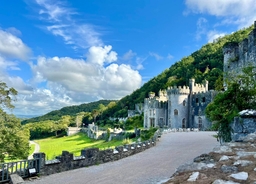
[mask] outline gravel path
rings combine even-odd
[[[69,171],[51,175],[42,177],[41,179],[28,182],[26,183],[51,184],[83,184],[87,183],[94,184],[118,184],[122,183],[127,184],[153,184],[160,183],[169,179],[172,174],[174,173],[176,168],[184,163],[192,161],[195,157],[201,154],[210,152],[218,143],[213,136],[216,132],[178,132],[176,133],[167,133],[162,135],[156,146],[135,155],[113,162]]]
[[[33,159],[33,154],[35,153],[39,153],[40,149],[40,148],[39,144],[33,141],[29,141],[29,144],[35,144],[35,149],[33,153],[27,158],[29,159]]]

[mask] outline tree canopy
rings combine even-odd
[[[20,120],[15,117],[14,115],[10,115],[5,112],[4,112],[3,108],[11,109],[15,107],[13,105],[11,102],[15,99],[15,95],[17,95],[17,91],[13,88],[8,88],[6,84],[4,82],[0,82],[0,104],[2,108],[0,108],[0,162],[3,162],[6,156],[7,156],[11,159],[19,158],[23,159],[28,157],[29,151],[29,131],[25,129],[21,125]]]

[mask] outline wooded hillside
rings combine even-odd
[[[117,102],[114,100],[100,100],[98,101],[85,104],[77,105],[72,106],[64,107],[59,110],[52,111],[42,116],[37,117],[28,119],[22,121],[22,124],[26,124],[32,122],[37,122],[41,121],[52,120],[56,121],[61,119],[62,116],[66,116],[67,115],[72,116],[76,116],[77,113],[84,112],[90,112],[93,110],[98,108],[100,104],[106,106],[111,102]]]

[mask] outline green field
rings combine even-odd
[[[44,152],[46,155],[46,159],[49,160],[53,159],[54,157],[62,154],[62,151],[68,151],[72,153],[74,153],[74,155],[79,156],[81,152],[82,149],[87,148],[98,148],[103,149],[114,148],[115,146],[122,145],[122,141],[120,140],[113,140],[109,142],[107,142],[104,140],[94,140],[87,137],[88,136],[82,133],[79,133],[71,136],[67,136],[59,138],[53,137],[44,139],[36,140],[34,141],[37,142],[40,146],[40,152]]]

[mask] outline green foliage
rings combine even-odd
[[[152,127],[148,130],[141,130],[141,134],[140,132],[141,135],[140,136],[142,141],[148,140],[152,138],[157,130],[157,128],[154,128]]]
[[[23,159],[27,158],[27,157],[29,153],[29,131],[28,131],[21,126],[19,119],[12,115],[9,115],[4,112],[0,109],[0,163],[1,161],[2,163],[7,155],[9,159],[14,159],[18,158]]]
[[[86,112],[82,119],[82,120],[83,127],[89,127],[87,126],[93,122],[93,118],[91,114],[92,113]]]
[[[18,92],[13,88],[8,88],[8,85],[7,87],[6,83],[0,81],[0,105],[1,107],[11,109],[15,107],[11,104],[11,102],[16,100],[15,97],[16,96]]]
[[[122,142],[123,145],[130,144],[132,143],[132,139],[131,141],[128,137],[126,140],[125,138]]]
[[[8,157],[10,159],[15,159],[19,158],[23,159],[28,157],[29,152],[29,131],[28,131],[22,127],[19,119],[12,115],[10,115],[5,112],[0,108],[0,162],[4,161],[5,157]],[[0,82],[0,106],[9,109],[15,107],[10,103],[15,99],[15,95],[17,95],[17,91],[16,90],[12,88],[8,88],[6,84],[2,82]]]
[[[62,116],[62,118],[58,121],[54,121],[50,120],[34,123],[29,123],[23,126],[23,127],[28,129],[30,132],[30,139],[36,139],[48,137],[55,135],[56,137],[61,135],[66,134],[67,127],[70,125],[71,116]]]
[[[128,118],[124,125],[125,126],[124,129],[126,130],[130,130],[136,128],[143,127],[144,116],[143,115],[140,115],[136,116]]]
[[[224,140],[222,141],[229,142],[231,139],[231,131],[230,124],[235,116],[237,116],[240,111],[247,109],[256,109],[256,86],[255,75],[256,77],[255,67],[251,66],[247,66],[249,67],[244,68],[242,74],[234,76],[229,76],[226,82],[227,86],[227,90],[219,93],[215,97],[214,101],[209,104],[206,109],[206,114],[210,120],[214,122],[213,127],[214,130],[218,130],[218,136]]]

